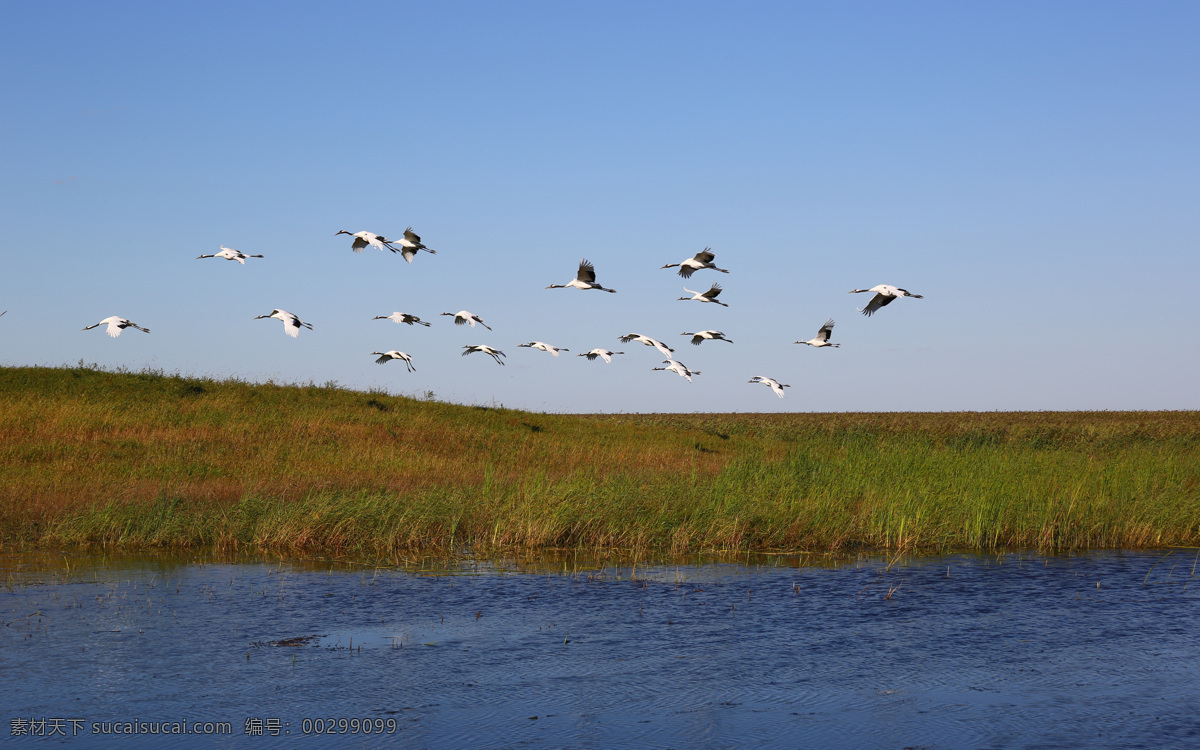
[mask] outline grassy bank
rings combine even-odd
[[[905,550],[1018,546],[1048,550],[1200,544],[1200,412],[1062,413],[674,415],[570,416],[466,406],[336,389],[209,380],[81,368],[0,368],[0,539],[6,547],[76,543],[122,546],[256,548],[385,556],[413,550],[496,550],[515,547],[618,549],[637,552],[727,549],[831,550],[865,547]]]

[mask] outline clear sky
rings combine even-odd
[[[1200,12],[1197,2],[1006,2],[754,2],[6,3],[0,29],[2,169],[0,173],[0,362],[11,365],[91,363],[210,376],[350,386],[549,412],[1200,409],[1200,319],[1191,289],[1200,277]],[[398,236],[410,225],[438,255],[353,254],[342,229]],[[616,338],[633,331],[663,339],[697,375],[692,384],[658,367],[657,351]],[[869,319],[856,312],[870,297],[846,292],[886,282],[925,296],[896,301]],[[700,271],[688,283],[662,267],[708,247],[730,274]],[[568,282],[585,256],[615,294],[543,287]],[[316,326],[293,341],[278,321],[252,318],[286,308]],[[82,326],[123,315],[153,332],[127,331],[116,340]],[[676,298],[719,280],[728,309]],[[245,264],[195,257],[223,245],[267,257]],[[456,327],[439,313],[466,309],[481,315],[494,331]],[[376,365],[370,351],[408,351],[418,371]],[[840,349],[801,347],[832,316]],[[734,341],[691,346],[679,332],[717,328]],[[626,351],[610,365],[573,356],[594,346]],[[370,319],[397,310],[433,323],[426,329]],[[460,348],[478,342],[506,351],[506,367]],[[783,400],[748,379],[768,375],[792,386]],[[516,345],[533,339],[571,349],[558,358]]]

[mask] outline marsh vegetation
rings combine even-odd
[[[517,548],[572,548],[680,552],[703,550],[915,550],[1035,548],[1042,551],[1200,544],[1200,412],[569,415],[535,413],[309,385],[258,383],[79,368],[0,368],[0,534],[8,547],[70,543],[128,547],[263,549],[386,557],[418,550],[489,551]]]

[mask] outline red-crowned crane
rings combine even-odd
[[[590,361],[600,358],[607,363],[611,363],[613,355],[623,355],[625,352],[616,352],[600,348],[595,348],[587,352],[579,354],[576,356],[585,357]]]
[[[84,331],[92,329],[102,325],[106,325],[106,333],[111,337],[118,337],[124,328],[131,327],[149,334],[149,329],[141,327],[125,318],[117,316],[110,316],[94,324],[83,328]]]
[[[312,330],[313,326],[311,324],[304,322],[297,316],[284,310],[275,309],[269,314],[257,316],[253,319],[276,318],[283,322],[285,333],[294,338],[298,337],[301,326]]]
[[[505,353],[488,345],[469,345],[463,347],[462,357],[471,353],[480,352],[490,355],[502,367],[505,363],[499,357],[506,357]]]
[[[558,357],[560,351],[570,351],[566,348],[556,347],[540,341],[534,341],[527,343],[518,345],[519,348],[534,348],[551,354],[556,357]]]
[[[876,293],[865,308],[858,309],[866,316],[871,316],[879,309],[889,304],[898,297],[924,298],[922,295],[911,293],[904,289],[885,284],[881,284],[869,289],[858,289],[852,290],[848,293],[867,293],[872,292]]]
[[[195,259],[212,258],[217,257],[229,260],[234,260],[245,266],[245,258],[263,258],[264,256],[260,254],[254,255],[249,255],[237,250],[221,245],[219,253],[211,254],[203,254]]]
[[[729,274],[728,270],[716,267],[713,262],[716,254],[711,252],[711,248],[706,247],[703,251],[699,252],[694,256],[680,263],[674,264],[667,264],[661,267],[662,269],[679,266],[678,274],[685,279],[690,277],[695,271],[705,269],[710,269]]]
[[[734,343],[726,337],[722,332],[714,330],[705,330],[693,333],[691,332],[684,332],[679,335],[692,336],[691,343],[697,346],[706,340],[718,340],[725,341],[729,343]]]
[[[589,260],[582,259],[579,265],[576,278],[569,282],[563,285],[552,284],[546,287],[547,289],[556,288],[575,288],[583,290],[593,289],[613,293],[617,291],[603,286],[595,282],[596,276],[594,266]]]
[[[393,320],[396,324],[406,324],[410,325],[417,324],[428,327],[431,324],[423,321],[417,316],[396,311],[387,316],[375,316],[372,320],[385,319]]]
[[[682,363],[673,359],[663,360],[667,367],[656,367],[651,369],[653,370],[674,372],[692,383],[691,376],[701,374],[700,371],[693,371],[688,368]]]
[[[411,263],[419,250],[424,250],[432,254],[436,254],[436,251],[429,248],[422,243],[420,236],[413,232],[411,226],[406,229],[402,238],[395,240],[387,241],[401,246],[400,252],[406,261]]]
[[[677,300],[697,301],[709,303],[715,303],[723,306],[728,307],[727,303],[720,302],[717,298],[723,290],[719,284],[714,283],[709,290],[702,293],[684,287],[684,291],[691,293],[693,297],[681,297]]]
[[[631,341],[636,341],[657,348],[665,356],[670,359],[674,349],[667,346],[662,342],[647,336],[636,333],[631,333],[618,337],[622,343],[627,343]]]
[[[396,350],[392,350],[385,352],[372,352],[371,355],[381,355],[375,360],[377,364],[385,364],[390,361],[395,360],[401,360],[405,362],[409,372],[414,372],[415,368],[412,363],[410,355],[406,353]]]
[[[440,315],[453,316],[456,325],[468,324],[473,328],[477,322],[487,328],[490,332],[492,329],[487,324],[483,322],[482,318],[466,310],[463,310],[456,313],[445,312]]]
[[[784,398],[784,393],[783,389],[791,386],[787,384],[782,384],[775,379],[763,376],[754,376],[748,383],[760,383],[768,386],[777,394],[779,398]]]
[[[368,246],[375,247],[381,251],[385,250],[389,250],[393,252],[399,252],[392,244],[393,241],[387,239],[381,235],[366,231],[352,233],[346,230],[341,230],[334,235],[346,234],[354,237],[351,249],[356,253],[360,253]]]
[[[804,344],[816,347],[840,347],[840,343],[831,343],[830,340],[835,323],[832,318],[826,321],[824,325],[820,328],[815,338],[809,340],[795,341],[794,344]]]

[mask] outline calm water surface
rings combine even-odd
[[[426,572],[337,567],[319,563],[205,563],[177,558],[107,558],[23,553],[0,555],[0,672],[5,744],[144,747],[380,747],[766,747],[937,748],[1200,747],[1200,585],[1195,585],[1196,550],[1073,556],[965,555],[892,561],[866,558],[812,565],[812,559],[774,557],[747,564],[576,567],[559,563],[552,573],[470,562]],[[113,722],[185,722],[190,731],[203,722],[229,722],[229,735],[103,735]]]

